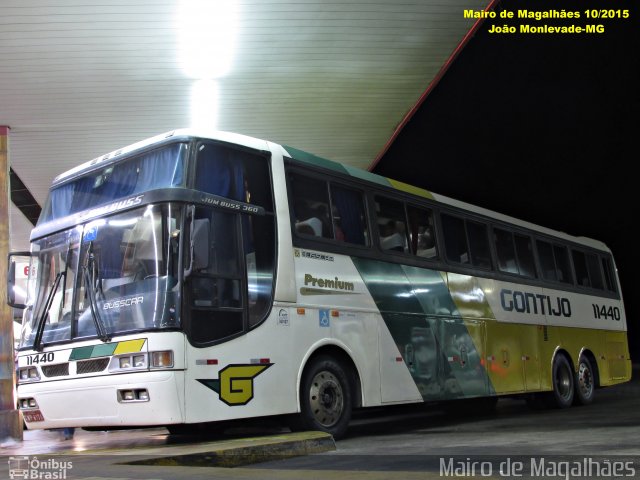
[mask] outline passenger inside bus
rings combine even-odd
[[[385,250],[404,252],[407,246],[406,237],[404,233],[404,223],[390,220],[385,224],[379,226],[381,247]]]
[[[421,257],[428,258],[432,258],[436,256],[435,240],[432,227],[430,226],[425,227],[421,226],[418,233],[417,240],[418,238],[417,246],[416,255]]]
[[[294,207],[295,223],[296,233],[310,235],[321,237],[329,237],[329,222],[327,208],[325,204],[316,202],[314,205],[307,199],[297,199]]]

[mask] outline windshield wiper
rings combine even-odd
[[[60,272],[55,276],[54,282],[50,291],[45,301],[44,307],[42,312],[38,320],[34,342],[34,350],[38,351],[42,351],[42,338],[44,330],[46,324],[45,320],[52,305],[55,294],[59,286],[61,278],[64,276],[64,272]]]
[[[45,320],[47,315],[52,307],[53,299],[58,288],[61,280],[64,276],[64,282],[65,288],[63,288],[59,309],[59,315],[64,306],[66,295],[66,286],[68,270],[68,266],[71,252],[71,245],[69,245],[65,259],[65,269],[57,274],[53,284],[52,289],[46,299],[44,309],[41,316],[38,320],[36,331],[36,336],[34,339],[34,349],[37,351],[42,351],[43,346],[41,345],[44,329],[46,324]]]
[[[95,257],[93,253],[93,242],[90,242],[87,251],[86,261],[82,268],[86,291],[89,298],[90,309],[96,330],[99,339],[105,343],[111,340],[99,312],[95,295],[96,291],[93,281],[89,273],[90,267],[93,273],[95,270]]]
[[[64,280],[63,288],[59,308],[58,316],[61,317],[64,307],[66,303],[66,296],[67,294],[66,289],[69,264],[72,248],[69,244],[65,258],[65,265],[64,269],[61,273]]]

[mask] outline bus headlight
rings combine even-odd
[[[36,367],[25,367],[19,369],[18,376],[20,383],[27,382],[32,382],[40,380],[40,376]]]
[[[36,398],[22,398],[24,399],[19,399],[18,404],[19,409],[22,410],[37,409],[38,405],[35,399]]]
[[[133,401],[135,398],[134,391],[132,390],[122,390],[121,395],[122,400],[125,401]]]
[[[169,350],[167,351],[161,351],[151,352],[151,368],[172,368],[174,364],[173,361],[173,351]]]
[[[135,389],[121,389],[117,391],[117,401],[120,403],[132,403],[149,402],[150,398],[148,390],[145,388],[139,388]]]
[[[128,354],[124,355],[114,356],[111,361],[109,367],[109,372],[130,371],[149,369],[148,368],[147,354]]]

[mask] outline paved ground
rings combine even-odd
[[[488,417],[469,415],[448,415],[435,408],[396,407],[361,413],[354,419],[348,437],[337,442],[337,451],[269,462],[246,467],[229,469],[201,467],[137,466],[118,464],[132,459],[143,451],[161,453],[165,448],[178,446],[184,451],[196,450],[206,439],[190,437],[169,437],[164,429],[102,433],[78,431],[72,441],[62,441],[56,432],[25,431],[25,441],[20,445],[0,448],[0,480],[9,472],[5,462],[9,456],[28,455],[44,462],[53,459],[72,462],[72,468],[65,471],[67,479],[180,479],[203,478],[255,479],[334,478],[435,478],[441,474],[482,477],[484,473],[495,478],[517,478],[521,461],[523,472],[552,479],[640,477],[640,370],[636,369],[632,383],[598,391],[596,403],[587,407],[576,407],[566,410],[530,411],[522,400],[504,399],[499,402],[496,414]],[[272,424],[248,433],[255,434],[279,434],[282,430]],[[206,441],[234,438],[241,432],[236,431]],[[619,468],[615,475],[607,473],[614,467]],[[476,476],[470,474],[475,464]],[[57,465],[44,464],[43,468]]]

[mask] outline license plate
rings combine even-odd
[[[39,422],[44,421],[44,418],[40,410],[33,410],[31,411],[22,411],[25,422]]]

